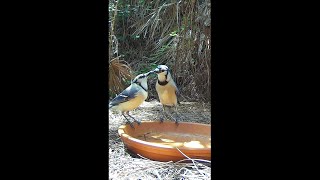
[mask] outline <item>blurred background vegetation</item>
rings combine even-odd
[[[153,69],[158,65],[163,64],[167,65],[171,70],[181,94],[181,101],[194,101],[207,102],[211,101],[211,4],[210,0],[138,0],[109,0],[108,18],[109,38],[109,96],[113,97],[129,85],[132,79],[138,74],[147,72]],[[148,81],[149,89],[149,98],[157,98],[155,89],[156,77],[150,76]]]

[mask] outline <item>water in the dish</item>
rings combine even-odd
[[[160,144],[167,145],[175,147],[179,147],[198,148],[211,148],[211,135],[207,136],[198,134],[190,134],[171,132],[149,132],[138,135],[136,138],[145,141]]]

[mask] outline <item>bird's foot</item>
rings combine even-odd
[[[174,119],[176,124],[177,126],[180,121],[179,120],[179,119]]]
[[[173,118],[173,120],[174,120],[176,125],[180,124],[179,123],[179,119],[177,118]]]
[[[175,116],[175,117],[171,115],[170,116],[172,120],[174,120],[177,125],[178,125],[178,124],[180,121],[180,117],[179,116]]]
[[[132,122],[128,121],[127,122],[126,124],[129,124],[134,130],[134,126]]]
[[[139,120],[135,120],[139,126],[140,124],[141,126],[141,121]]]
[[[168,119],[166,115],[166,113],[165,113],[161,115],[160,118],[160,123],[163,123],[165,119]]]
[[[183,116],[179,113],[177,111],[175,114],[175,119],[176,123],[179,123],[182,119]]]
[[[142,124],[141,123],[141,121],[140,120],[136,120],[135,118],[130,115],[129,114],[128,112],[127,115],[132,118],[135,122],[137,122],[138,125]]]
[[[160,123],[163,123],[164,119],[163,117],[160,117]]]

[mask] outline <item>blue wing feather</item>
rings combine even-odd
[[[111,101],[109,105],[109,108],[113,106],[115,106],[121,103],[126,102],[134,98],[136,94],[136,93],[140,90],[131,85],[122,92]]]

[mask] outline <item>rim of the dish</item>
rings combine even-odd
[[[133,137],[126,133],[125,133],[124,129],[129,126],[131,125],[127,124],[125,125],[121,125],[118,130],[118,134],[122,137],[134,142],[157,148],[174,149],[176,149],[177,148],[169,145],[165,145],[151,142],[144,141]],[[179,150],[187,150],[204,151],[211,151],[211,148],[196,148],[182,147],[178,147]],[[179,124],[181,123],[186,124],[195,125],[212,126],[209,124],[205,124],[189,122],[179,122]],[[142,123],[154,123],[158,121],[156,121],[142,121]],[[165,123],[173,123],[171,122],[162,122]]]

